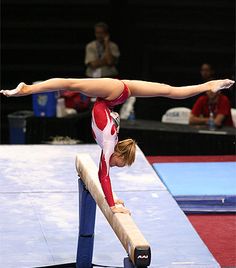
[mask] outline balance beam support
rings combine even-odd
[[[135,268],[135,267],[131,261],[129,257],[125,257],[127,258],[124,258],[124,268]],[[142,268],[144,268],[143,266]]]
[[[93,198],[90,193],[86,188],[82,180],[80,179],[78,180],[79,190],[79,234],[77,252],[76,264],[76,268],[88,268],[92,267],[93,246],[94,242],[94,231],[96,212],[96,204]]]

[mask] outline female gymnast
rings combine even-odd
[[[130,165],[134,162],[136,145],[132,139],[128,139],[118,142],[119,119],[119,115],[111,110],[117,105],[124,103],[129,96],[144,97],[154,97],[159,96],[177,99],[181,99],[190,97],[210,90],[216,92],[222,89],[229,88],[234,84],[234,81],[228,79],[220,80],[214,80],[201,84],[192,86],[174,87],[169,85],[151,82],[132,80],[120,80],[108,78],[88,79],[71,79],[53,78],[37,84],[31,85],[27,85],[22,82],[14,90],[1,90],[0,93],[8,97],[13,97],[24,96],[36,93],[63,90],[72,90],[77,91],[91,97],[97,98],[92,111],[92,132],[96,141],[102,150],[100,160],[98,176],[106,199],[113,213],[130,213],[128,209],[123,206],[118,206],[118,204],[124,204],[122,200],[114,200],[109,175],[109,168],[115,166],[122,167],[126,165]]]

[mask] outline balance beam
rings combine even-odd
[[[88,190],[98,206],[106,218],[113,230],[122,244],[133,264],[138,267],[145,267],[150,265],[151,259],[151,251],[150,246],[137,226],[131,216],[127,214],[117,213],[114,214],[111,210],[105,198],[98,176],[98,169],[94,162],[89,154],[81,153],[76,155],[76,168],[79,176],[85,185],[86,189]]]

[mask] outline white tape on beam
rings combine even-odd
[[[76,155],[76,168],[79,176],[92,196],[106,218],[122,244],[129,256],[133,263],[136,265],[137,259],[143,259],[147,258],[147,255],[143,255],[137,256],[137,251],[141,250],[141,252],[150,250],[150,246],[137,226],[131,216],[127,214],[117,213],[114,214],[111,210],[106,200],[98,178],[98,169],[91,157],[87,154],[82,153]]]

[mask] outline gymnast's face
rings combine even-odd
[[[113,154],[110,159],[110,166],[112,167],[116,166],[119,167],[123,167],[125,166],[125,162],[123,158],[123,157],[116,153],[113,153]]]

